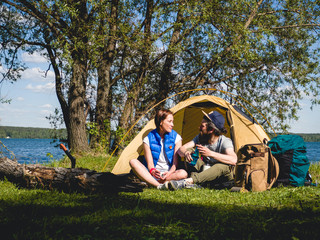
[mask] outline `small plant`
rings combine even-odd
[[[97,152],[107,152],[109,151],[110,139],[110,123],[108,120],[104,120],[103,126],[102,127],[97,124],[98,123],[92,122],[87,123],[88,132],[90,137],[90,144],[93,149]]]

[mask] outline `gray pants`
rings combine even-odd
[[[195,184],[200,184],[214,182],[219,181],[232,181],[233,179],[233,171],[231,167],[229,165],[221,163],[217,163],[212,166],[208,169],[204,171],[201,171],[204,164],[204,163],[200,158],[195,166],[196,171],[192,172],[190,176]]]

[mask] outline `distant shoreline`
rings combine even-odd
[[[43,128],[23,127],[2,126],[0,126],[0,138],[10,139],[11,138],[15,138],[38,139],[51,139],[58,134],[59,138],[67,138],[67,133],[66,129],[60,129],[56,130],[48,128]]]
[[[54,132],[57,131],[59,132],[59,136],[61,139],[61,137],[66,139],[67,137],[67,133],[66,129],[60,129],[56,130],[48,128],[44,128],[24,127],[0,126],[0,127],[0,138],[28,138],[32,139],[35,138],[44,139],[48,139],[53,138],[54,134],[58,132]],[[320,133],[289,133],[289,134],[301,136],[304,140],[306,142],[320,142]],[[270,138],[273,138],[274,134],[269,133]]]

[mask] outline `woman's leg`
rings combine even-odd
[[[155,187],[157,187],[160,183],[151,175],[146,167],[137,159],[131,159],[129,163],[134,173],[143,181],[144,181],[149,184]]]
[[[166,181],[177,180],[184,179],[188,177],[188,173],[183,169],[179,169],[177,170],[168,177],[167,176]]]

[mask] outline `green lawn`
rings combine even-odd
[[[70,194],[53,191],[19,189],[8,181],[0,181],[0,223],[1,239],[320,239],[320,187],[284,188],[274,188],[270,191],[259,193],[240,193],[227,190],[197,189],[186,189],[174,192],[151,189],[146,189],[141,193],[122,193],[110,195],[87,195],[74,193]],[[77,160],[78,167],[85,167],[101,171],[107,159],[106,157],[87,157]],[[310,170],[314,180],[320,181],[320,165],[312,165]],[[53,164],[57,166],[69,166],[69,162],[65,161]],[[109,172],[115,161],[114,157],[105,169]]]

